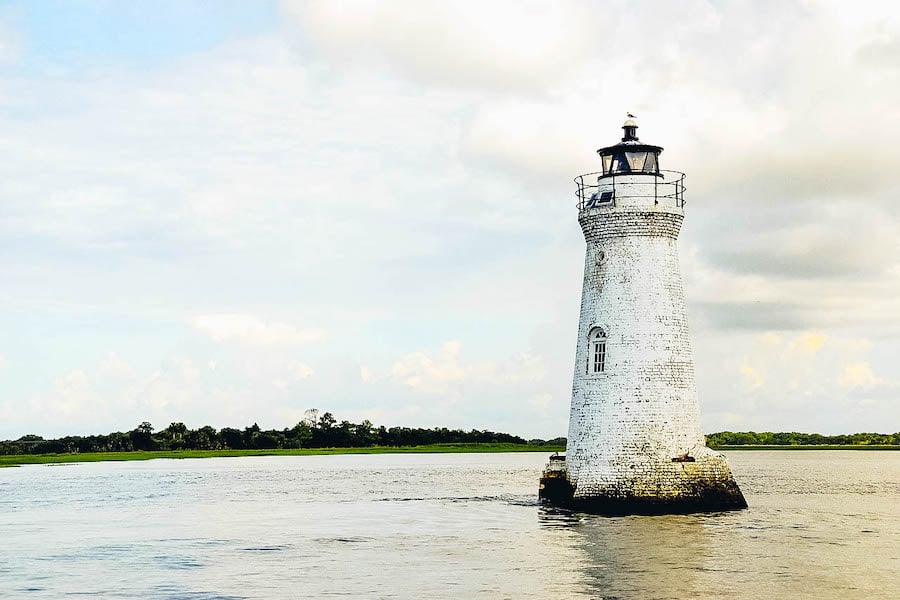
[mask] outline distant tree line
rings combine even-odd
[[[828,436],[814,433],[784,432],[734,432],[726,431],[706,435],[707,445],[714,447],[720,446],[765,445],[900,445],[900,432],[890,434],[868,433],[859,433]]]
[[[131,431],[87,436],[70,436],[46,440],[37,435],[26,435],[16,440],[0,441],[0,455],[99,452],[122,452],[146,450],[189,450],[313,448],[389,446],[394,447],[444,443],[502,443],[544,445],[565,445],[565,438],[544,441],[539,439],[526,440],[518,436],[484,430],[469,430],[441,428],[376,427],[367,419],[358,424],[345,420],[338,422],[330,411],[320,415],[317,409],[306,410],[305,418],[291,428],[263,430],[257,424],[241,429],[226,427],[218,430],[208,425],[190,430],[184,423],[176,422],[157,432],[149,422],[143,422]]]
[[[226,427],[218,430],[208,425],[190,430],[184,423],[176,422],[156,432],[150,422],[143,422],[131,431],[87,436],[68,436],[56,439],[45,439],[37,435],[26,435],[16,440],[0,441],[0,455],[98,452],[122,452],[146,450],[221,450],[362,447],[382,446],[393,447],[448,443],[504,443],[545,446],[565,446],[566,438],[562,437],[548,440],[536,439],[527,440],[515,435],[475,429],[421,428],[375,426],[367,419],[358,424],[345,420],[338,422],[330,412],[321,413],[315,409],[309,409],[302,420],[291,428],[263,430],[256,424],[241,429]],[[782,432],[734,432],[726,431],[706,435],[708,446],[804,445],[900,445],[900,434],[859,433],[828,436],[814,433]]]

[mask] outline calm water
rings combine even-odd
[[[607,518],[548,510],[536,504],[537,479],[546,456],[536,454],[396,455],[236,458],[0,468],[0,596],[31,598],[375,598],[768,598],[898,598],[900,583],[900,452],[731,452],[728,458],[752,508],[734,513],[681,516]]]

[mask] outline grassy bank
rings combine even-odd
[[[878,445],[849,444],[845,445],[731,445],[711,446],[715,450],[729,451],[734,450],[740,451],[744,450],[753,451],[780,450],[855,450],[882,451],[900,450],[900,446],[896,445]]]
[[[149,460],[159,458],[182,459],[221,457],[319,455],[350,454],[442,453],[505,452],[543,452],[550,453],[564,450],[563,446],[538,446],[503,443],[452,443],[401,447],[330,448],[301,449],[243,450],[201,450],[110,452],[58,454],[22,455],[10,455],[0,456],[0,467],[7,467],[33,464],[114,461]]]
[[[396,447],[335,448],[250,450],[198,450],[109,452],[29,455],[0,455],[0,468],[32,464],[146,460],[162,458],[175,459],[187,459],[221,457],[264,456],[284,456],[362,454],[440,453],[507,452],[564,452],[564,446],[538,446],[502,443],[452,443],[442,444]],[[712,449],[725,451],[816,450],[848,450],[883,451],[900,450],[900,446],[870,445],[742,445],[738,446],[717,446]]]

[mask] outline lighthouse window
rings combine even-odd
[[[612,160],[612,155],[605,155],[607,156],[602,156],[602,160],[603,170],[604,173],[610,173]]]
[[[606,346],[607,338],[604,331],[600,329],[594,329],[589,336],[589,342],[590,346],[588,370],[589,373],[600,373],[605,372]]]
[[[653,153],[647,153],[647,157],[643,169],[645,172],[658,173],[657,155]]]
[[[627,161],[632,171],[640,171],[644,170],[645,161],[647,157],[648,152],[626,152]]]
[[[603,372],[605,368],[606,343],[604,339],[603,341],[595,341],[593,345],[594,349],[593,372],[596,373]]]

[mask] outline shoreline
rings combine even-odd
[[[114,462],[162,459],[195,459],[225,457],[266,456],[302,456],[368,454],[413,454],[468,453],[543,452],[564,452],[565,448],[561,446],[535,446],[499,443],[458,443],[395,447],[320,448],[300,449],[234,450],[184,450],[113,452],[24,455],[0,455],[0,468],[36,464],[55,464],[97,462]],[[890,451],[900,451],[900,446],[870,445],[781,445],[719,446],[711,449],[718,451],[810,451],[815,450]]]
[[[112,452],[19,455],[0,455],[0,468],[36,464],[53,464],[95,462],[115,462],[139,460],[168,459],[195,459],[225,457],[266,456],[303,456],[359,454],[417,454],[464,453],[543,452],[551,453],[565,451],[563,446],[536,446],[501,443],[451,443],[414,446],[390,447],[383,446],[348,448],[269,449],[261,450],[172,450],[150,451]]]

